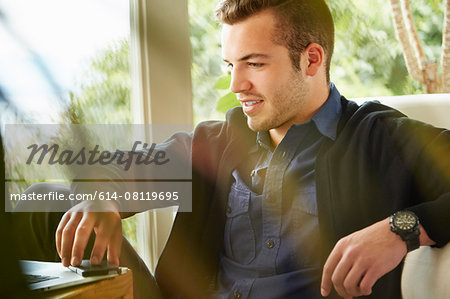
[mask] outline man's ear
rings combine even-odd
[[[302,54],[305,67],[305,69],[306,75],[311,76],[315,76],[322,66],[324,66],[325,60],[325,56],[324,49],[319,44],[315,43],[310,43],[303,52]]]

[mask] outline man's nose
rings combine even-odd
[[[251,81],[250,81],[245,72],[245,71],[239,69],[239,68],[235,67],[231,72],[231,81],[230,88],[232,92],[236,94],[249,91],[252,87]]]

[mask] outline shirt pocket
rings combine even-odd
[[[307,188],[309,189],[302,190],[296,198],[296,203],[295,203],[302,212],[315,216],[319,215],[318,214],[317,207],[316,192],[315,188]]]
[[[224,239],[225,237],[225,255],[235,261],[241,264],[250,264],[255,258],[256,245],[255,242],[255,234],[249,213],[250,203],[250,190],[244,188],[240,186],[238,188],[234,183],[229,194],[228,203],[226,214],[227,218],[225,226]]]
[[[297,265],[301,268],[310,267],[319,265],[320,257],[318,254],[320,251],[320,233],[319,229],[316,196],[315,190],[303,190],[296,197],[291,217],[293,229],[289,237],[292,241],[293,247],[292,257]]]

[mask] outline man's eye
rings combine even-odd
[[[261,63],[258,63],[248,62],[248,65],[252,67],[261,67],[265,64]]]
[[[233,68],[233,65],[230,63],[228,63],[226,67],[226,70],[229,72],[231,72]]]

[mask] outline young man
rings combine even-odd
[[[253,0],[224,0],[219,5],[217,16],[223,24],[222,38],[223,58],[228,65],[232,76],[231,88],[243,106],[229,111],[225,122],[207,122],[199,125],[192,135],[178,135],[178,142],[192,149],[193,175],[193,213],[178,213],[170,237],[156,271],[158,285],[167,297],[194,298],[206,297],[235,298],[319,298],[323,296],[348,298],[367,295],[371,298],[400,298],[401,262],[407,252],[423,245],[444,246],[450,239],[450,231],[443,228],[450,216],[449,132],[408,119],[393,109],[374,103],[358,106],[342,97],[329,79],[329,67],[333,51],[334,31],[332,17],[324,0],[273,1]],[[118,263],[120,248],[119,212],[101,216],[89,212],[89,204],[82,203],[63,216],[56,234],[57,248],[64,265],[80,263],[91,229],[96,228],[97,237],[91,259],[99,262],[107,248],[109,260]]]

